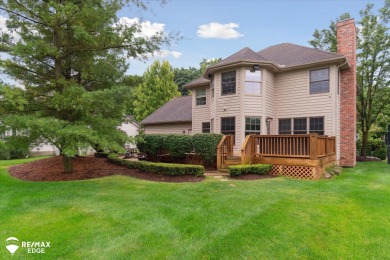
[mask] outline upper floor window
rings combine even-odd
[[[222,73],[222,95],[226,95],[235,94],[236,92],[236,71],[232,71],[230,72]]]
[[[279,134],[291,134],[291,119],[289,118],[287,119],[279,119]]]
[[[245,120],[245,136],[249,135],[250,134],[255,134],[260,135],[260,117],[246,117]]]
[[[259,70],[246,70],[245,89],[245,93],[248,94],[258,95],[260,94],[261,82],[261,71]]]
[[[328,93],[329,91],[329,68],[323,68],[325,69],[311,70],[310,73],[310,94]]]
[[[203,122],[202,125],[202,133],[210,133],[210,122]]]
[[[206,103],[206,88],[198,88],[200,89],[196,89],[196,103],[197,107],[199,105],[205,105]]]

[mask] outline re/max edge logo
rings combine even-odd
[[[6,239],[6,247],[9,252],[13,255],[14,255],[17,250],[21,247],[26,249],[28,254],[44,254],[46,251],[46,249],[51,247],[50,242],[48,241],[20,241],[15,237],[10,237]]]

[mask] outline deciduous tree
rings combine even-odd
[[[174,97],[181,96],[177,86],[174,82],[174,73],[168,61],[164,61],[161,63],[157,60],[147,69],[143,75],[143,83],[136,88],[133,95],[134,101],[133,105],[134,107],[134,115],[137,121],[141,121]]]

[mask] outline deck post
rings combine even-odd
[[[316,160],[317,158],[317,134],[311,134],[309,135],[310,141],[310,159],[312,160]]]

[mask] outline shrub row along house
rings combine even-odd
[[[356,154],[356,35],[354,19],[337,22],[337,45],[338,53],[332,53],[288,43],[284,43],[266,48],[258,52],[245,48],[208,68],[203,77],[188,83],[185,87],[191,91],[193,96],[174,98],[141,122],[145,129],[145,134],[154,133],[174,133],[189,134],[214,132],[233,136],[231,145],[226,144],[225,154],[242,155],[242,161],[259,162],[266,162],[282,166],[286,164],[296,166],[293,171],[310,172],[318,175],[326,163],[337,162],[342,166],[354,167]],[[309,135],[315,133],[319,135]]]

